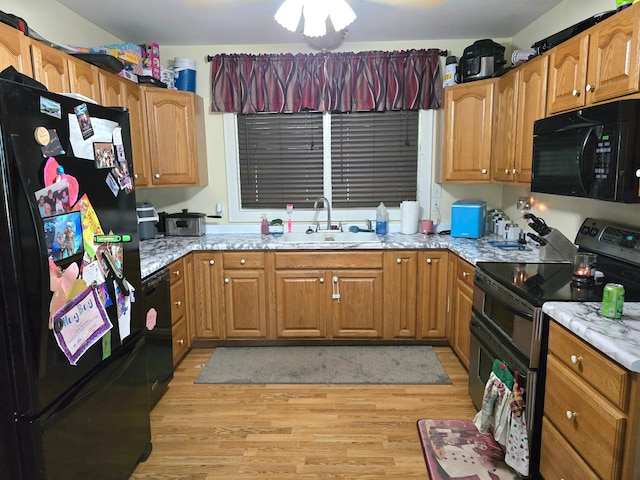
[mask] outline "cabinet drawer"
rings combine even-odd
[[[601,394],[622,410],[626,409],[628,396],[629,378],[627,371],[563,327],[551,320],[548,346],[549,350],[553,354],[579,377],[587,382]]]
[[[473,286],[474,280],[475,267],[472,265],[461,259],[459,259],[457,263],[456,273],[459,280],[464,283],[470,286]]]
[[[180,260],[174,262],[168,266],[170,273],[170,280],[172,285],[177,282],[183,280],[184,276],[183,266],[183,262]]]
[[[265,262],[264,253],[260,252],[248,252],[224,252],[222,255],[224,269],[235,269],[248,268],[259,269],[264,268]]]
[[[173,362],[174,368],[184,356],[187,352],[188,348],[187,335],[187,327],[185,318],[181,317],[172,327],[172,342]]]
[[[185,294],[184,282],[181,281],[176,284],[171,284],[171,314],[172,324],[176,322],[180,318],[184,316],[185,312],[186,305]]]
[[[619,478],[621,471],[621,463],[626,422],[626,417],[569,369],[553,355],[549,353],[546,374],[544,414],[598,475],[605,479]]]
[[[304,253],[300,252],[279,252],[275,254],[275,269],[311,269],[320,268],[327,269],[350,268],[383,268],[383,250],[372,252],[352,252],[336,251],[324,253],[325,252],[308,252]]]
[[[542,423],[542,439],[540,459],[540,473],[547,480],[563,479],[566,480],[597,480],[598,477],[588,466],[576,451],[570,446],[554,426],[553,426],[545,416]]]

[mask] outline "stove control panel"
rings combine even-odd
[[[590,251],[596,253],[602,253],[636,265],[640,265],[640,227],[627,226],[616,224],[606,220],[587,218],[580,228],[576,237],[575,242],[581,249]]]

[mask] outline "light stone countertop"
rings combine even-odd
[[[546,302],[541,309],[554,320],[600,351],[632,372],[640,372],[640,303],[628,302],[624,304],[623,317],[619,319],[613,319],[605,317],[600,313],[601,303],[597,302]]]
[[[278,241],[278,237],[267,235],[240,233],[242,234],[209,234],[197,237],[170,237],[140,241],[141,270],[143,278],[168,265],[175,260],[192,251],[217,250],[217,251],[230,250],[355,250],[402,249],[448,249],[474,265],[480,261],[511,262],[539,262],[539,249],[529,242],[526,250],[508,249],[492,246],[487,242],[499,240],[498,236],[490,235],[477,239],[460,238],[437,234],[432,235],[391,233],[385,236],[380,236],[381,243],[352,244],[336,242],[326,243],[283,243]]]

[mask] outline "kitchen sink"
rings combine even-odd
[[[284,233],[277,241],[281,243],[378,243],[382,242],[374,232],[360,232],[322,231],[309,233],[299,232]]]

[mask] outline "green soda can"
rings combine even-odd
[[[602,315],[611,318],[621,318],[623,313],[623,307],[625,290],[623,285],[614,283],[609,283],[605,285],[603,292],[602,307],[601,311]]]

